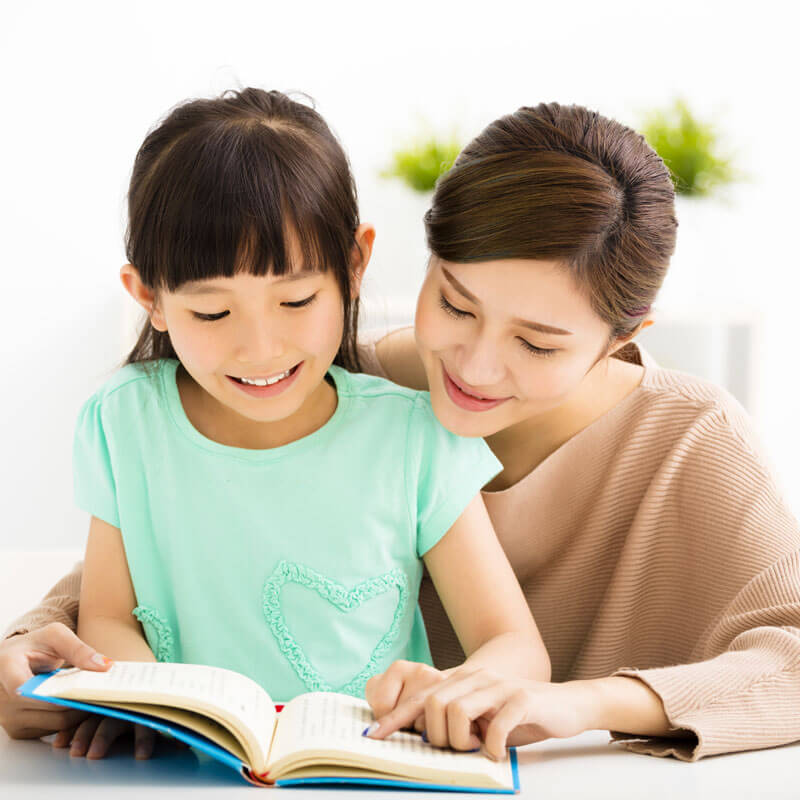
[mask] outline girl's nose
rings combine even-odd
[[[236,356],[237,360],[252,365],[271,366],[276,359],[280,359],[286,353],[286,343],[282,332],[276,325],[265,318],[261,318],[246,326],[239,341]]]

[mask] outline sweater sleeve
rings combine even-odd
[[[38,606],[24,614],[12,623],[4,632],[3,639],[19,634],[24,634],[40,628],[52,622],[61,622],[75,632],[77,625],[78,607],[83,564],[79,563],[74,566],[73,570],[58,581],[45,596]]]
[[[684,442],[687,456],[676,499],[682,513],[680,517],[686,557],[703,566],[702,592],[697,593],[697,569],[691,579],[674,577],[685,582],[685,596],[721,599],[694,648],[693,663],[646,669],[621,669],[613,674],[638,678],[660,696],[670,724],[676,731],[676,738],[651,738],[612,732],[612,736],[637,752],[692,761],[708,755],[771,747],[800,740],[800,527],[785,505],[744,415],[726,414],[724,409],[708,415]],[[683,615],[704,615],[707,610],[689,605],[674,610],[677,621]]]

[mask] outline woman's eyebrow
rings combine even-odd
[[[520,318],[513,318],[512,323],[541,332],[558,335],[572,335],[571,331],[551,326],[536,322],[524,320]],[[467,290],[446,268],[442,267],[442,272],[456,291],[476,305],[482,305],[477,297]]]

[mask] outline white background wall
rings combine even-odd
[[[796,405],[795,338],[800,275],[796,243],[798,169],[796,88],[787,77],[798,72],[794,28],[782,15],[785,4],[592,2],[562,4],[434,2],[375,3],[161,2],[29,2],[5,6],[0,31],[1,286],[0,499],[0,549],[81,548],[87,521],[71,504],[71,441],[75,415],[81,403],[125,355],[133,311],[118,285],[126,186],[134,154],[149,127],[175,102],[243,84],[310,93],[348,150],[360,190],[362,217],[376,223],[379,237],[365,292],[373,305],[408,307],[422,276],[425,254],[420,216],[425,204],[377,176],[394,147],[423,123],[446,133],[455,125],[466,140],[497,115],[543,100],[581,103],[635,125],[640,112],[682,94],[699,112],[717,117],[749,178],[722,206],[707,206],[686,220],[673,269],[660,301],[662,312],[706,316],[745,313],[763,320],[751,410],[791,505],[800,511],[800,455]]]

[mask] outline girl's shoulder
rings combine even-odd
[[[160,392],[164,372],[170,369],[174,369],[177,364],[174,360],[166,359],[159,359],[150,361],[124,365],[107,378],[86,401],[85,406],[107,406],[110,402],[127,404],[128,403],[140,404],[145,397]]]
[[[341,368],[332,367],[332,370],[339,370],[336,374],[337,390],[340,394],[345,394],[351,398],[359,398],[368,403],[376,403],[397,401],[400,405],[411,407],[417,405],[429,404],[429,392],[411,389],[393,382],[387,378],[371,374],[348,372]]]

